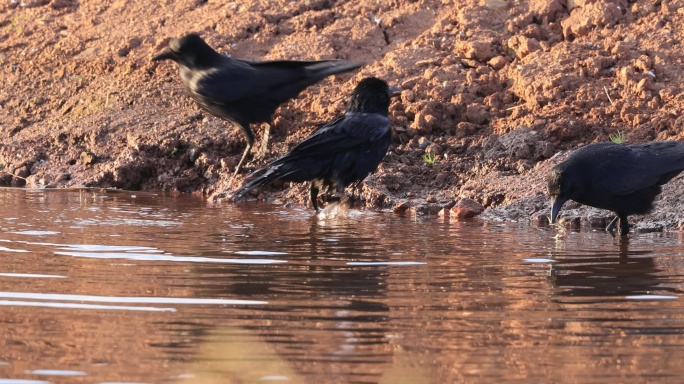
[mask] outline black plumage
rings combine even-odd
[[[399,89],[389,87],[385,81],[370,77],[362,80],[353,91],[346,113],[342,116],[324,125],[304,141],[297,145],[282,157],[249,175],[244,185],[232,194],[237,197],[254,187],[279,179],[285,181],[302,182],[311,181],[310,196],[314,210],[318,211],[317,196],[320,188],[327,188],[341,194],[348,185],[362,181],[377,168],[389,148],[392,136],[389,118],[390,97]]]
[[[272,115],[279,105],[295,97],[304,89],[330,75],[346,72],[361,67],[361,63],[339,60],[307,61],[289,61],[285,60],[260,62],[235,59],[220,54],[213,49],[198,35],[193,33],[170,41],[168,50],[154,57],[153,61],[169,59],[178,63],[181,80],[187,90],[200,107],[213,115],[230,121],[238,125],[246,137],[247,145],[242,157],[236,168],[236,174],[254,143],[254,135],[249,125],[253,123],[270,122]]]
[[[582,204],[615,212],[619,224],[617,233],[624,235],[629,232],[628,215],[649,213],[652,209],[654,200],[661,192],[661,186],[684,170],[684,142],[670,141],[657,141],[629,146],[606,142],[590,144],[575,151],[563,162],[553,168],[547,176],[548,192],[552,201],[551,221],[554,222],[563,204],[569,199]],[[614,219],[606,230],[610,230],[615,221]]]

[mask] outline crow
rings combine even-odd
[[[279,105],[297,96],[302,90],[330,75],[351,71],[364,64],[341,60],[305,61],[251,61],[231,58],[220,54],[213,49],[197,34],[191,33],[179,39],[170,40],[169,49],[152,58],[154,61],[170,59],[178,64],[182,83],[199,106],[214,116],[228,120],[239,126],[246,137],[247,146],[235,170],[236,175],[239,171],[242,164],[254,143],[254,135],[249,125],[253,123],[270,122],[272,115]],[[267,141],[270,125],[264,136]]]
[[[563,162],[555,166],[547,175],[548,191],[552,202],[551,222],[554,223],[563,204],[570,199],[582,204],[615,212],[616,218],[611,221],[606,230],[610,232],[617,219],[619,235],[625,235],[629,232],[628,215],[649,213],[652,209],[654,200],[661,192],[661,185],[665,184],[684,170],[684,142],[670,141],[656,141],[629,146],[608,142],[590,144],[575,151]]]
[[[390,98],[398,92],[399,88],[389,87],[385,81],[369,76],[358,83],[352,94],[345,114],[321,127],[305,140],[294,147],[285,155],[248,175],[243,186],[233,193],[233,197],[239,197],[251,188],[279,179],[285,181],[302,182],[311,181],[310,198],[314,209],[318,211],[317,201],[319,188],[327,187],[327,193],[333,189],[341,195],[349,184],[360,182],[376,169],[384,157],[390,145],[392,134],[389,117]]]

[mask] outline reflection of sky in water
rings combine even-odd
[[[123,218],[119,219],[91,219],[75,220],[73,225],[69,227],[76,228],[87,226],[106,226],[111,227],[122,226],[151,227],[169,227],[178,226],[183,223],[179,221],[162,220],[132,219]]]

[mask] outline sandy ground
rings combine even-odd
[[[245,176],[231,177],[245,144],[238,128],[201,111],[184,92],[174,63],[150,61],[173,38],[195,31],[220,52],[247,59],[348,59],[368,63],[359,71],[330,78],[305,90],[298,98],[281,106],[274,116],[268,153],[262,158],[255,155],[247,166],[264,165],[313,132],[318,124],[343,113],[348,94],[359,80],[372,74],[404,89],[391,108],[394,132],[393,145],[383,164],[355,193],[368,208],[382,209],[400,206],[418,214],[433,214],[467,197],[485,206],[484,218],[541,222],[548,211],[544,182],[544,173],[570,150],[592,142],[609,140],[609,134],[624,133],[627,143],[684,138],[683,79],[684,1],[569,0],[335,1],[331,0],[163,1],[157,4],[129,1],[19,0],[0,4],[0,145],[1,185],[37,187],[100,187],[202,194],[220,202]],[[682,229],[684,178],[669,183],[654,214],[633,219],[640,231]],[[307,205],[306,185],[280,186],[257,189],[252,197],[296,205]],[[566,212],[573,224],[602,226],[610,213],[580,209]],[[426,154],[434,154],[433,163],[423,160]],[[259,141],[264,128],[255,126]]]

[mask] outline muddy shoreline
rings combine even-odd
[[[263,158],[253,157],[247,166],[256,167],[276,158],[314,131],[317,125],[343,112],[349,93],[362,77],[377,76],[404,89],[390,109],[395,138],[384,163],[354,193],[368,209],[385,209],[400,206],[428,216],[468,198],[486,209],[480,217],[491,220],[528,221],[541,226],[548,211],[544,182],[545,172],[571,150],[622,131],[628,143],[684,139],[684,77],[684,54],[679,43],[684,40],[684,1],[568,0],[540,1],[467,0],[402,2],[346,1],[317,0],[304,3],[287,1],[178,1],[153,8],[125,0],[80,2],[69,0],[27,0],[22,3],[6,2],[0,5],[0,154],[0,185],[55,188],[91,187],[198,194],[220,202],[242,179],[232,179],[232,170],[246,145],[237,127],[201,111],[182,89],[175,65],[150,61],[171,39],[195,31],[220,52],[247,59],[348,59],[368,63],[356,73],[335,76],[305,90],[297,99],[285,104],[274,115],[268,152]],[[637,231],[684,230],[684,178],[678,177],[666,185],[652,215],[630,218]],[[275,186],[258,189],[251,197],[300,206],[306,205],[306,186]],[[567,206],[564,213],[572,225],[599,227],[612,215],[603,211]],[[255,127],[258,141],[264,128]],[[434,157],[434,162],[424,161],[426,153]]]

